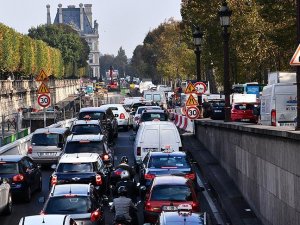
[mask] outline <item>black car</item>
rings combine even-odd
[[[103,204],[102,198],[98,194],[96,190],[93,185],[89,184],[63,184],[61,185],[54,185],[52,188],[49,196],[45,203],[41,214],[64,214],[62,215],[68,214],[74,219],[77,224],[92,225],[104,225],[105,221],[102,202]]]
[[[151,184],[152,180],[157,176],[166,175],[176,175],[183,176],[196,182],[196,176],[192,168],[188,158],[185,152],[174,152],[164,151],[162,152],[149,152],[145,157],[141,166],[140,175],[140,182],[147,187]]]
[[[64,154],[61,158],[58,165],[55,168],[55,172],[51,175],[50,180],[50,187],[56,184],[81,183],[89,184],[89,183],[93,184],[98,191],[103,194],[108,190],[108,181],[109,175],[108,171],[103,162],[99,154],[95,153],[78,153],[76,154]]]
[[[210,114],[211,119],[216,120],[224,120],[225,116],[225,102],[223,101],[213,101],[215,102],[211,102],[211,116]]]
[[[23,198],[25,202],[30,202],[33,191],[42,191],[42,174],[40,170],[40,166],[35,163],[31,158],[27,156],[17,155],[0,155],[0,176],[3,178],[8,178],[11,188],[12,195],[13,199]]]

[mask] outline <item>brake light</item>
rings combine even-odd
[[[155,175],[153,174],[145,174],[144,177],[144,179],[149,180],[151,180],[155,178]]]
[[[30,154],[32,154],[32,146],[29,146],[28,149],[27,153]]]
[[[116,176],[117,175],[120,176],[122,172],[121,170],[118,170],[114,172]]]
[[[137,147],[137,156],[141,156],[141,147]]]
[[[271,112],[271,124],[272,126],[276,126],[276,110],[273,109]]]
[[[186,178],[191,180],[195,180],[196,176],[195,177],[195,173],[188,173],[190,174],[186,174],[185,177]]]
[[[121,119],[125,119],[125,114],[123,113],[121,113],[119,117]]]
[[[147,202],[145,206],[145,210],[148,211],[157,212],[161,212],[161,208],[159,207],[152,207],[151,203],[149,202]]]
[[[89,219],[93,222],[98,221],[101,217],[101,212],[98,210],[95,211],[91,213],[91,218]]]
[[[192,210],[195,211],[200,211],[199,204],[198,202],[193,202],[192,205]]]
[[[51,179],[51,185],[56,185],[58,182],[57,176],[55,175],[53,175]]]
[[[96,184],[98,185],[102,185],[102,179],[101,175],[97,174],[96,177]]]
[[[18,174],[13,177],[13,182],[20,182],[24,181],[25,177],[21,174]]]

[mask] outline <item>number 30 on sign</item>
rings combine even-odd
[[[38,103],[40,106],[45,108],[46,107],[50,105],[51,101],[50,96],[49,96],[45,94],[41,94],[43,95],[39,95],[38,99]]]
[[[186,115],[189,119],[193,120],[198,118],[200,116],[200,112],[198,108],[195,106],[191,106],[193,107],[188,107],[186,110]]]

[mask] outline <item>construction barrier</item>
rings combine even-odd
[[[170,117],[171,119],[178,128],[183,130],[187,132],[191,132],[194,133],[194,122],[195,121],[191,120],[185,116],[175,113],[170,113]]]

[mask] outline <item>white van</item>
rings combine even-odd
[[[166,96],[164,92],[165,91],[158,91],[146,90],[148,91],[144,91],[144,99],[150,101],[152,101],[158,103],[161,107],[161,105],[165,108],[167,108],[167,101]]]
[[[292,83],[274,83],[276,84],[269,85],[264,87],[262,93],[261,97],[260,122],[262,125],[283,126],[290,126],[292,127],[296,125],[297,107],[297,86]]]
[[[134,149],[135,163],[139,164],[143,160],[146,155],[148,151],[161,151],[165,149],[170,149],[174,151],[178,151],[182,150],[182,144],[180,136],[176,126],[172,122],[164,121],[150,121],[141,123],[135,138]]]

